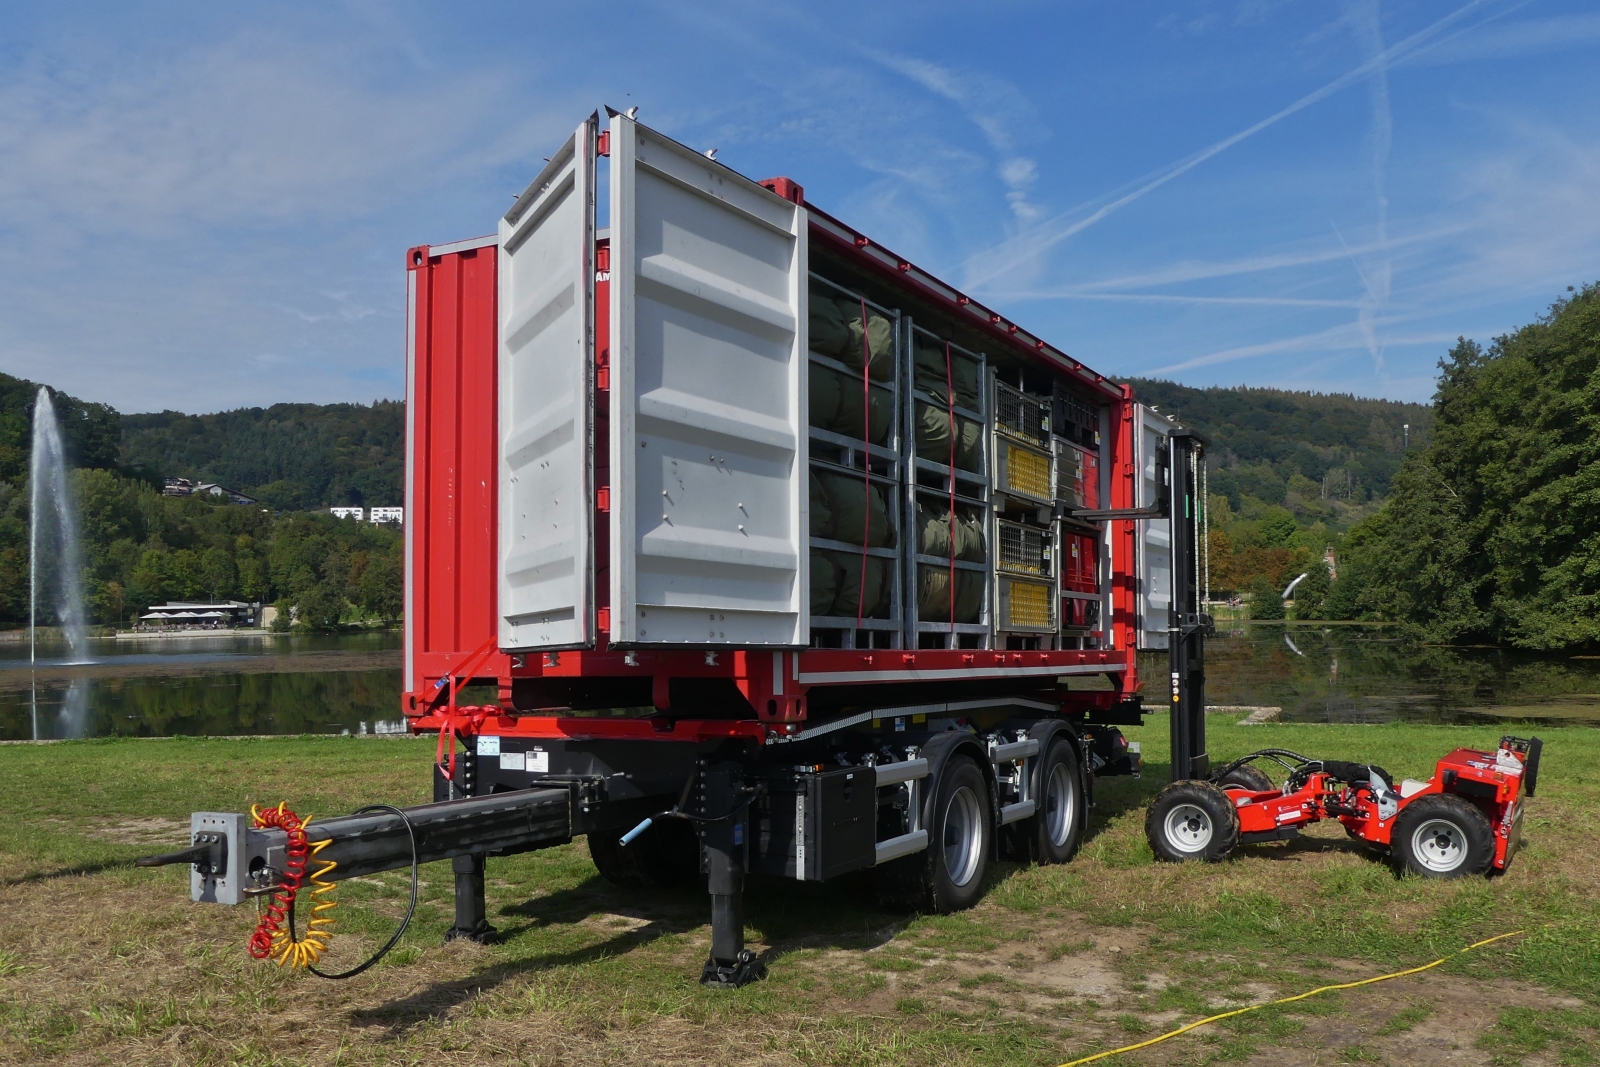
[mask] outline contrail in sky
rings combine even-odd
[[[1467,4],[1370,58],[1362,64],[1266,118],[1166,168],[1135,189],[1102,206],[1087,216],[1052,233],[1048,230],[1078,209],[1062,213],[1035,230],[1021,235],[969,259],[969,264],[980,258],[989,259],[990,265],[986,271],[969,269],[964,285],[971,290],[981,287],[1011,269],[1022,260],[1031,259],[1257,133],[1363,79],[1420,46],[1490,0],[1471,0]]]

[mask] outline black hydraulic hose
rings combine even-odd
[[[1257,759],[1270,759],[1292,773],[1297,773],[1307,765],[1318,762],[1290,750],[1272,748],[1255,751],[1233,761],[1212,775],[1212,780],[1219,781],[1234,771]],[[1292,760],[1296,763],[1287,762]]]
[[[412,920],[418,899],[419,879],[419,852],[414,825],[402,809],[387,804],[375,804],[364,807],[353,813],[357,815],[383,811],[391,813],[399,817],[407,829],[410,840],[412,854],[410,897],[407,909],[397,928],[387,943],[363,963],[347,971],[331,974],[318,970],[314,965],[306,967],[310,972],[324,979],[341,980],[354,977],[373,967],[396,946]],[[296,937],[294,923],[294,908],[292,900],[287,917],[291,939]]]

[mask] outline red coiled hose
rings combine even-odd
[[[308,846],[303,820],[281,802],[277,807],[262,811],[253,807],[252,812],[255,828],[275,828],[284,830],[287,835],[286,861],[279,885],[248,944],[249,956],[258,959],[266,959],[270,957],[299,889],[305,880]]]

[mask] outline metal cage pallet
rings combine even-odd
[[[869,487],[884,494],[886,516],[895,529],[894,544],[876,547],[849,540],[811,535],[808,540],[813,561],[838,562],[835,574],[840,578],[834,599],[847,595],[851,565],[858,568],[855,594],[858,605],[869,588],[870,561],[881,561],[887,568],[888,614],[840,615],[829,613],[811,615],[812,648],[900,648],[904,614],[902,548],[906,528],[899,519],[904,488],[901,430],[896,414],[900,411],[902,386],[900,313],[814,271],[809,274],[809,283],[860,303],[866,311],[889,319],[890,373],[887,381],[872,377],[870,352],[863,352],[860,368],[814,350],[808,352],[809,363],[841,375],[841,389],[862,382],[867,395],[861,399],[864,434],[846,433],[813,424],[807,427],[812,444],[809,467],[813,474],[831,475],[842,486],[844,479],[853,479],[861,486],[863,517],[870,516],[872,509]],[[883,441],[872,441],[874,394],[886,394],[888,417],[884,422]],[[868,323],[862,322],[863,345],[872,346]],[[814,593],[819,575],[810,575]],[[863,528],[863,540],[870,539],[870,528]]]
[[[911,486],[906,500],[907,530],[916,529],[918,501],[926,501],[930,509],[949,511],[953,499],[955,508],[977,513],[986,558],[981,562],[917,552],[914,540],[905,584],[910,642],[920,648],[987,648],[992,641],[992,558],[994,549],[990,502],[987,393],[988,356],[955,344],[920,326],[908,316],[904,320],[906,362],[914,361],[918,338],[947,349],[952,360],[961,359],[974,364],[977,387],[971,394],[978,404],[976,408],[958,403],[951,372],[946,387],[950,394],[943,402],[931,392],[916,388],[915,368],[907,370],[911,383],[903,413],[907,426],[905,437]],[[978,471],[950,465],[951,449],[939,456],[923,456],[918,447],[916,433],[919,403],[952,419],[965,419],[979,426]],[[922,617],[920,599],[924,568],[945,568],[953,604],[959,574],[980,575],[983,583],[976,622],[954,622],[948,610],[943,617]],[[953,447],[959,424],[948,429]],[[954,522],[948,536],[957,537]]]

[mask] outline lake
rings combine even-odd
[[[385,733],[405,729],[399,713],[401,635],[392,631],[334,636],[287,635],[96,641],[91,664],[64,664],[61,646],[41,645],[39,665],[29,670],[27,643],[0,643],[0,740],[127,736]],[[1208,642],[1208,705],[1280,707],[1285,720],[1335,722],[1423,721],[1437,723],[1499,721],[1600,724],[1600,657],[1538,655],[1501,650],[1420,646],[1377,627],[1290,624],[1239,624]],[[1146,704],[1163,704],[1167,670],[1164,653],[1141,655]]]

